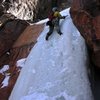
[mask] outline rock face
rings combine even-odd
[[[72,18],[74,23],[79,30],[82,36],[83,36],[91,51],[91,57],[94,64],[100,68],[100,27],[99,29],[100,25],[100,1],[98,0],[73,0],[73,3],[70,11],[71,15]]]
[[[17,19],[14,20],[10,19],[12,20],[5,21],[4,25],[3,23],[0,29],[0,46],[1,44],[0,51],[0,100],[8,100],[8,98],[13,88],[16,81],[21,70],[21,66],[17,66],[17,61],[23,58],[26,58],[28,55],[31,49],[34,45],[36,42],[37,38],[43,29],[44,25],[29,25],[26,21]],[[8,83],[5,83],[5,81],[8,81]],[[7,70],[4,70],[5,69]]]
[[[0,16],[7,11],[7,12],[12,14],[18,18],[20,19],[27,20],[35,21],[46,18],[51,9],[51,8],[56,6],[61,9],[61,8],[65,8],[67,5],[67,8],[69,4],[70,6],[70,1],[72,0],[1,0],[0,3],[1,1],[0,9],[1,13],[0,11]]]
[[[9,50],[12,46],[13,44],[16,40],[21,34],[23,31],[29,24],[27,22],[17,19],[19,20],[12,20],[12,19],[7,21],[3,24],[2,25],[0,28],[0,45],[1,43],[0,52],[0,56],[2,56],[5,52],[9,51]]]
[[[17,66],[17,61],[21,59],[26,58],[30,52],[31,48],[33,47],[36,42],[37,38],[43,29],[44,27],[44,25],[31,25],[26,21],[24,20],[28,20],[37,21],[38,19],[42,19],[47,17],[48,13],[51,9],[52,7],[57,6],[62,8],[62,5],[64,8],[66,4],[63,3],[67,1],[65,0],[26,0],[0,0],[0,100],[8,100],[8,98],[13,88],[19,74],[21,70],[21,66]],[[68,2],[67,4],[69,4]]]
[[[0,12],[1,10],[0,15],[1,16],[3,14],[7,11],[7,12],[12,14],[18,18],[20,19],[27,20],[32,20],[41,19],[39,18],[44,19],[42,18],[48,14],[45,14],[49,11],[52,3],[51,0],[45,0],[47,1],[43,0],[1,0],[0,3],[1,1],[0,8]]]

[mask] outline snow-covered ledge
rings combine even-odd
[[[49,39],[48,41],[45,41],[45,37],[47,32],[48,32],[48,28],[47,25],[44,29],[44,30],[40,36],[39,35],[38,41],[34,47],[26,60],[25,66],[23,68],[21,72],[13,90],[9,99],[10,100],[91,100],[93,99],[92,96],[90,85],[88,78],[87,71],[87,52],[84,40],[80,35],[78,31],[75,26],[74,26],[70,17],[69,13],[69,9],[67,9],[60,13],[63,15],[69,14],[68,15],[69,15],[66,19],[61,21],[61,29],[63,33],[63,35],[59,36],[56,31],[55,31]]]

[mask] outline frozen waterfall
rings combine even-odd
[[[54,32],[50,37],[48,41],[45,40],[46,33],[47,33],[49,29],[47,25],[41,34],[38,38],[37,42],[31,51],[21,72],[13,90],[9,99],[10,100],[93,100],[92,95],[87,73],[87,52],[84,40],[80,35],[78,31],[72,22],[71,17],[70,19],[69,8],[61,12],[62,15],[66,15],[67,13],[68,17],[66,19],[62,20],[61,21],[61,30],[63,34],[63,35],[60,36],[55,30]]]

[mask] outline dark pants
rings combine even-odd
[[[46,40],[48,40],[49,36],[53,33],[54,27],[54,25],[50,26],[49,27],[49,31],[46,36]]]
[[[51,24],[49,25],[48,23],[49,27],[49,31],[46,36],[46,40],[48,40],[49,36],[53,33],[54,27],[56,28],[58,34],[61,35],[63,33],[60,31],[60,27],[58,22],[57,24],[53,25],[55,24]]]

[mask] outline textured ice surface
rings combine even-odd
[[[92,100],[92,96],[90,86],[88,79],[87,72],[87,68],[86,70],[87,64],[86,65],[87,59],[87,54],[84,40],[83,39],[76,28],[73,24],[71,19],[69,14],[69,10],[67,9],[62,12],[62,14],[67,14],[69,15],[65,20],[61,20],[60,26],[61,24],[61,30],[63,34],[63,35],[60,36],[54,29],[54,32],[50,37],[48,41],[45,41],[45,37],[47,32],[48,32],[48,27],[46,26],[41,34],[37,40],[37,42],[31,51],[26,61],[25,65],[22,70],[15,86],[13,90],[9,100]]]

